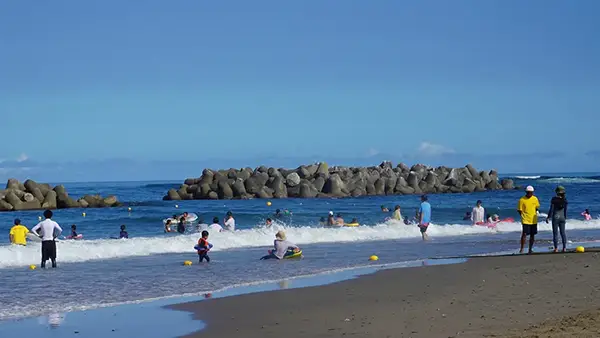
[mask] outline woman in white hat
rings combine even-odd
[[[286,236],[285,232],[280,230],[275,234],[276,238],[274,242],[274,250],[270,250],[268,255],[261,258],[261,260],[268,259],[283,259],[287,255],[291,253],[295,253],[299,251],[299,247],[292,243],[286,240]]]

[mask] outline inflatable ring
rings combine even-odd
[[[302,256],[302,250],[297,251],[299,252],[295,252],[291,251],[284,256],[283,259],[288,259],[301,258]]]
[[[357,227],[361,224],[357,223],[347,223],[343,225],[346,227]]]

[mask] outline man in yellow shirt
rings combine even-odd
[[[537,213],[540,206],[540,204],[536,196],[533,195],[535,189],[531,186],[526,186],[526,195],[522,197],[519,201],[517,210],[521,216],[522,232],[520,246],[520,253],[523,253],[526,237],[530,236],[528,253],[532,253],[532,249],[534,244],[535,239],[534,238],[538,231],[537,227],[538,219]]]
[[[15,219],[14,221],[14,225],[11,229],[9,235],[10,242],[13,244],[21,245],[25,246],[26,244],[26,236],[29,231],[26,227],[22,225],[20,219]]]

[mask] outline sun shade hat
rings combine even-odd
[[[555,190],[556,193],[565,193],[566,191],[564,187],[562,186],[558,186]]]
[[[285,232],[280,230],[280,231],[277,232],[275,236],[277,236],[275,237],[282,240],[286,240],[286,236]]]
[[[534,190],[533,186],[527,186],[525,190],[527,192],[534,192]]]

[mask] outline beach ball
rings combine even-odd
[[[130,208],[129,206],[128,211],[131,212],[132,210],[131,206]]]
[[[184,261],[183,265],[186,266],[190,266],[192,265],[192,261],[191,261],[187,260],[189,261]]]
[[[33,264],[29,266],[30,270],[35,270],[36,269],[36,265]]]
[[[83,217],[86,217],[86,213],[84,211],[82,214]]]
[[[176,203],[175,208],[179,208],[179,207]]]
[[[369,260],[372,261],[376,261],[380,258],[377,257],[379,256],[373,255],[369,257]]]
[[[579,253],[583,253],[585,252],[585,248],[583,246],[579,246],[576,248],[576,252]]]
[[[266,204],[267,206],[271,206],[272,204],[269,200]]]
[[[40,216],[38,216],[38,220],[41,221],[42,219],[42,217]]]

